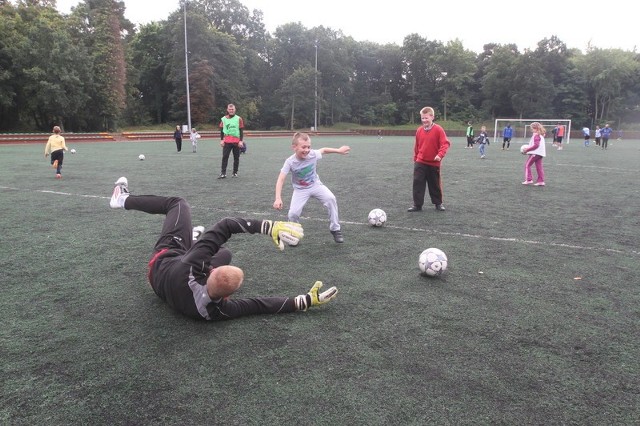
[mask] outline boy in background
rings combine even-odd
[[[424,203],[424,199],[427,186],[431,200],[437,211],[445,211],[442,201],[443,196],[440,172],[441,162],[450,147],[450,143],[443,128],[433,122],[435,115],[433,107],[425,107],[420,111],[422,126],[416,130],[414,149],[413,197],[413,204],[407,211],[412,212],[421,211]]]
[[[486,146],[489,145],[489,140],[486,129],[486,126],[482,126],[481,129],[480,134],[476,140],[475,139],[475,143],[479,145],[479,151],[481,160],[482,159],[486,158],[485,151],[486,153]]]
[[[557,130],[555,134],[555,138],[557,149],[558,150],[562,150],[562,142],[564,137],[565,131],[565,126],[558,122],[557,125]]]
[[[590,143],[590,131],[589,127],[584,126],[582,130],[584,137],[584,147],[589,147]]]
[[[608,145],[608,141],[611,135],[613,130],[609,125],[610,124],[605,124],[605,125],[601,132],[602,138],[602,144],[601,148],[606,150]]]
[[[513,135],[513,128],[512,128],[510,123],[509,122],[503,130],[503,139],[502,150],[505,150],[505,144],[508,151],[510,147],[510,143]]]

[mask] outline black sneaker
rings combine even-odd
[[[436,210],[439,211],[444,211],[446,210],[443,204],[437,204],[435,207]]]
[[[226,178],[226,174],[223,174],[223,173],[219,175],[218,178],[218,179],[222,179]]]
[[[341,230],[338,230],[334,231],[330,231],[334,238],[334,241],[337,243],[342,243],[344,242],[344,238],[342,233]]]
[[[421,211],[422,209],[421,207],[413,206],[407,209],[408,212],[414,212]]]
[[[238,176],[238,174],[237,173],[233,173],[232,176],[233,178],[237,178]]]

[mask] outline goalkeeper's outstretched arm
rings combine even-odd
[[[255,219],[233,218],[229,217],[221,220],[204,232],[198,240],[188,252],[183,259],[184,263],[194,266],[205,265],[209,263],[211,257],[218,252],[223,245],[230,239],[233,234],[244,233],[249,233],[254,234],[259,233],[271,236],[274,243],[280,250],[284,250],[285,243],[292,245],[296,245],[304,235],[302,226],[297,223]]]
[[[301,311],[306,311],[309,307],[321,305],[327,303],[336,297],[338,291],[335,286],[328,289],[323,292],[319,292],[323,285],[322,281],[316,281],[310,291],[306,294],[299,295],[295,297],[258,297],[237,299],[229,297],[220,297],[211,301],[207,306],[208,320],[226,320],[248,315],[265,314],[277,314]]]
[[[208,317],[205,319],[216,321],[227,320],[249,315],[268,314],[279,314],[300,311],[306,311],[309,307],[321,305],[327,303],[336,297],[338,291],[336,287],[332,287],[320,293],[319,291],[322,286],[322,282],[317,281],[308,293],[300,295],[293,298],[289,297],[258,297],[237,299],[229,297],[222,297],[211,302],[207,307]]]
[[[307,294],[301,295],[295,297],[295,305],[297,310],[306,311],[309,307],[321,305],[327,303],[336,297],[338,289],[334,286],[322,292],[320,290],[324,284],[320,281],[316,281],[312,288]]]

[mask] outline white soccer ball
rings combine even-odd
[[[425,276],[434,277],[443,274],[447,269],[448,263],[448,259],[445,253],[441,250],[437,248],[428,248],[421,253],[419,257],[418,264],[420,270]]]
[[[75,154],[76,153],[76,149],[71,149],[70,152],[71,154]]]
[[[369,224],[376,227],[380,227],[384,225],[387,220],[387,216],[386,213],[381,209],[378,208],[371,210],[368,215],[368,220]]]
[[[143,161],[141,160],[145,160],[145,156],[144,154],[141,154],[138,156],[139,160]]]
[[[525,154],[525,151],[528,147],[528,145],[521,145],[520,150],[521,153],[524,154]]]

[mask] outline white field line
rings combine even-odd
[[[486,240],[529,245],[541,245],[587,251],[591,251],[595,250],[601,252],[626,255],[624,254],[640,255],[640,251],[636,250],[622,250],[604,247],[585,246],[567,243],[560,243],[495,236],[490,236],[458,232],[440,231],[432,229],[397,226],[385,224],[385,228],[403,231],[418,232],[472,239]],[[206,207],[192,206],[192,209],[198,209],[208,211],[215,211],[247,217],[257,217],[268,218],[274,215],[274,211],[264,212],[252,212],[244,210],[234,210]],[[77,194],[59,191],[45,190],[25,190],[27,191],[66,196],[71,196],[85,198],[96,198],[110,200],[110,196],[103,196],[84,194]],[[340,224],[345,224],[363,226],[372,226],[367,223],[363,222],[346,221],[342,220]],[[326,222],[328,218],[300,217],[303,219],[318,222]],[[0,186],[0,190],[7,190],[24,192],[24,189],[2,186]],[[105,203],[105,209],[109,208],[107,203]]]

